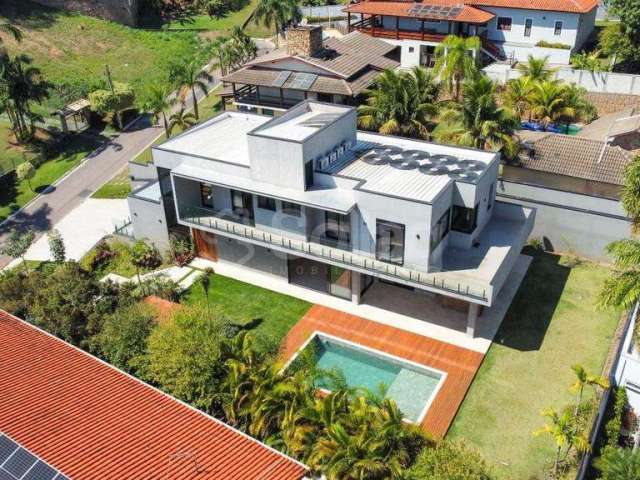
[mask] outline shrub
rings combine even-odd
[[[91,261],[90,267],[92,271],[94,271],[103,265],[108,262],[116,256],[116,252],[112,248],[107,241],[101,240],[96,246],[94,255]]]
[[[493,478],[489,468],[485,461],[479,453],[470,449],[463,443],[456,443],[448,441],[443,441],[434,448],[424,449],[417,459],[413,467],[409,470],[407,478],[411,480],[489,480]]]
[[[174,302],[178,301],[180,296],[181,288],[176,282],[165,276],[157,275],[143,281],[139,284],[136,285],[132,292],[132,296],[137,299],[141,299],[147,296],[152,295]]]
[[[181,267],[186,265],[192,261],[195,256],[193,245],[190,237],[179,238],[174,236],[171,240],[171,244],[169,253],[171,259],[177,266]]]
[[[607,446],[604,451],[603,455],[595,462],[596,467],[601,473],[601,480],[627,480],[640,478],[640,450],[633,450],[624,448]]]
[[[48,243],[51,255],[51,256],[56,263],[61,263],[65,261],[66,254],[66,250],[64,242],[62,236],[58,230],[53,230],[47,233],[48,239]]]
[[[133,246],[131,250],[132,262],[137,268],[149,269],[150,270],[157,268],[162,264],[162,259],[160,254],[156,248],[151,244],[143,240],[138,240]]]
[[[611,447],[618,447],[621,433],[623,415],[627,404],[627,397],[625,388],[616,388],[614,392],[614,397],[612,415],[610,419],[605,426],[605,432],[607,440],[607,445]]]
[[[536,46],[546,48],[563,49],[570,50],[572,47],[569,45],[557,42],[549,42],[542,40],[540,40],[536,45]]]

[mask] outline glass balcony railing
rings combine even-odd
[[[318,243],[302,241],[266,231],[234,221],[222,212],[198,207],[184,206],[179,209],[179,219],[192,226],[206,229],[215,232],[232,235],[255,242],[269,248],[279,248],[309,257],[334,263],[393,281],[400,281],[424,289],[467,297],[476,301],[488,301],[491,293],[491,285],[473,281],[454,272],[437,272],[429,273],[387,263],[362,255]]]

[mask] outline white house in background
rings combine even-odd
[[[179,227],[190,232],[200,256],[218,262],[227,262],[272,277],[271,287],[295,285],[359,304],[363,293],[376,282],[399,286],[415,295],[428,295],[445,307],[467,312],[467,333],[474,335],[478,314],[495,302],[533,227],[535,210],[495,201],[499,159],[497,153],[440,145],[427,142],[356,131],[356,108],[307,100],[276,118],[241,112],[225,112],[153,148],[153,158],[160,182],[131,193],[129,201],[134,234],[166,246],[168,231]]]
[[[421,2],[364,0],[350,5],[344,9],[348,17],[349,31],[357,30],[401,46],[401,67],[411,67],[416,65],[433,66],[435,48],[449,34],[480,37],[482,42],[482,53],[494,60],[512,59],[524,62],[529,54],[539,57],[550,56],[550,63],[561,64],[568,63],[570,54],[580,49],[594,29],[598,0],[426,0]],[[540,42],[563,44],[567,48],[548,48],[541,46]]]

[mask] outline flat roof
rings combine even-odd
[[[2,394],[0,405],[0,430],[38,457],[74,480],[93,479],[109,480],[134,479],[288,480],[301,480],[308,472],[305,466],[210,416],[182,402],[12,315],[0,310],[0,337],[4,341],[0,353],[0,390]]]
[[[346,153],[342,160],[327,170],[329,174],[363,180],[358,189],[367,191],[431,203],[453,180],[468,183],[476,183],[495,158],[495,153],[449,146],[427,142],[358,131],[356,145]]]
[[[209,158],[242,165],[249,165],[247,133],[269,121],[270,117],[253,114],[237,112],[225,112],[209,120],[186,131],[175,137],[171,138],[154,148]]]
[[[301,142],[318,132],[324,125],[354,109],[351,107],[315,102],[304,102],[289,110],[282,116],[274,119],[265,124],[260,126],[253,131],[252,134],[270,137],[278,139]]]

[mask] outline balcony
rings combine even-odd
[[[424,28],[420,31],[413,30],[391,29],[387,29],[380,25],[375,17],[370,17],[349,25],[349,31],[359,31],[374,37],[401,40],[417,40],[435,42],[440,43],[446,38],[447,34],[439,33]]]
[[[287,109],[296,105],[303,100],[292,99],[285,96],[275,96],[260,94],[258,87],[251,85],[247,85],[236,90],[234,94],[234,102],[240,104],[255,106],[278,109]]]
[[[298,255],[371,275],[391,281],[477,303],[488,305],[492,296],[492,286],[487,282],[476,282],[468,276],[456,274],[456,272],[441,272],[429,273],[387,263],[362,255],[318,243],[296,240],[261,230],[250,225],[244,225],[232,220],[220,212],[199,207],[184,206],[179,208],[179,221],[188,226],[205,230],[252,243],[268,248]]]

